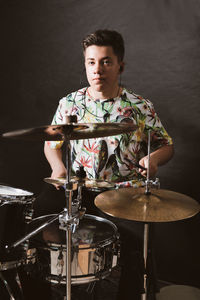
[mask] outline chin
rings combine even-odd
[[[101,85],[91,85],[91,88],[97,92],[103,92],[104,91],[104,87]]]
[[[98,88],[93,88],[98,92],[103,92],[104,90],[104,88],[100,87],[96,87]]]

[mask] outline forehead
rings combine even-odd
[[[102,46],[92,45],[88,47],[87,47],[85,51],[85,59],[100,59],[107,58],[109,57],[113,59],[117,59],[117,57],[114,53],[113,48],[110,46]]]

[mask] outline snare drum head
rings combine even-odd
[[[9,198],[13,199],[12,198],[18,199],[16,198],[23,198],[21,197],[25,198],[28,197],[26,198],[33,196],[33,193],[32,193],[28,191],[17,188],[9,187],[11,186],[0,185],[0,198],[7,198],[5,199]]]
[[[115,227],[114,224],[109,221],[105,219],[90,215],[86,215],[80,222],[79,226],[76,231],[72,236],[73,245],[78,245],[82,247],[86,246],[91,247],[100,243],[103,243],[109,240],[112,240],[112,238],[116,233]]]
[[[72,242],[73,246],[79,246],[82,248],[88,248],[96,246],[100,243],[104,243],[113,239],[116,235],[117,230],[115,225],[111,222],[103,218],[98,217],[90,215],[85,215],[80,221],[78,226],[76,229],[75,233],[72,234]],[[43,230],[42,237],[44,243],[50,246],[57,245],[64,245],[65,247],[66,241],[66,231],[59,228],[59,221],[56,221]],[[52,217],[53,216],[44,216],[43,222],[40,219],[40,223],[43,223]],[[39,224],[37,221],[33,227],[37,227]]]

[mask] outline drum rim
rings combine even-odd
[[[116,232],[118,231],[117,226],[111,221],[105,218],[94,215],[88,214],[84,214],[83,218],[86,217],[91,219],[95,219],[100,221],[104,221],[105,223],[109,223],[113,228],[113,230],[114,228]],[[58,214],[46,214],[48,215],[43,215],[32,219],[32,221],[36,221],[47,217],[53,217],[57,215]]]
[[[92,249],[97,248],[101,246],[102,247],[108,245],[108,243],[117,240],[118,238],[117,234],[118,232],[117,226],[112,222],[111,221],[101,217],[93,215],[88,214],[84,214],[83,218],[82,219],[85,217],[92,220],[96,219],[95,220],[109,224],[113,229],[114,230],[113,234],[111,234],[109,238],[107,238],[95,243],[91,243],[91,244],[85,247],[81,248],[82,250],[87,249]],[[62,247],[63,250],[65,250],[66,245],[61,243],[56,243],[47,241],[45,242],[44,240],[44,244],[42,248],[45,249],[55,250],[56,247],[56,251],[57,250]],[[58,214],[47,214],[49,215],[45,215],[37,217],[32,219],[30,223],[34,221],[40,220],[45,218],[48,217],[53,217],[57,215]]]
[[[1,183],[0,188],[0,207],[1,205],[17,203],[20,204],[25,204],[32,203],[35,199],[34,195],[33,193],[26,190],[21,190],[23,189],[15,188],[10,186],[2,185]],[[1,187],[5,187],[13,190],[14,191],[23,191],[23,193],[16,195],[18,194],[9,194],[9,192],[7,189],[7,194],[2,194]],[[25,194],[26,193],[28,194]]]
[[[1,184],[0,185],[0,197],[13,197],[11,196],[18,197],[32,197],[33,195],[33,193],[27,190],[22,189],[20,188],[16,188],[9,185]],[[19,194],[9,194],[9,190],[7,194],[1,194],[1,187],[6,188],[7,188],[14,191],[19,192]]]
[[[89,283],[91,282],[98,281],[102,279],[104,279],[110,275],[112,268],[107,268],[109,269],[102,270],[98,272],[95,274],[77,275],[72,275],[71,278],[72,285],[76,285]],[[59,277],[59,275],[53,275],[51,274],[45,277],[48,282],[59,284],[66,284],[66,275]]]

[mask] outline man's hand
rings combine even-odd
[[[154,161],[151,157],[150,159],[149,172],[149,176],[152,177],[154,177],[156,174],[158,170],[158,166],[156,161]],[[147,169],[148,167],[148,156],[146,156],[142,158],[139,162],[139,164]],[[139,171],[142,175],[146,177],[147,175],[147,170],[145,170],[139,169]]]
[[[158,168],[158,166],[160,166],[168,162],[172,157],[174,153],[173,145],[164,145],[155,151],[150,154],[149,177],[153,177],[156,175]],[[148,156],[144,156],[139,162],[140,165],[146,168],[148,168]],[[145,170],[139,169],[139,172],[144,176],[148,175],[147,174],[147,170]]]
[[[52,169],[51,178],[55,179],[59,177],[65,177],[66,175],[66,169],[64,164],[62,160],[62,153],[61,149],[51,149],[49,145],[45,142],[44,148],[44,152],[47,159]],[[60,187],[59,185],[55,185],[56,189],[59,189]]]
[[[67,172],[65,167],[63,166],[59,166],[58,168],[54,168],[52,171],[51,176],[51,178],[55,179],[61,177],[66,177],[66,172]]]
[[[64,177],[65,179],[66,175],[66,169],[65,167],[61,165],[60,167],[56,168],[54,168],[51,174],[51,178],[54,179],[56,179],[60,177]],[[54,184],[54,185],[58,191],[60,189],[60,185]]]

